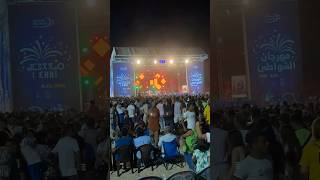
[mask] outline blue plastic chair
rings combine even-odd
[[[180,167],[183,167],[183,162],[182,160],[183,158],[179,152],[178,148],[178,144],[177,144],[176,140],[174,140],[170,142],[163,142],[163,147],[164,151],[163,155],[164,155],[163,159],[164,161],[164,165],[167,171],[168,169],[168,164],[172,164],[171,168],[169,169],[172,169],[174,165],[176,165]],[[179,165],[180,161],[182,163]]]

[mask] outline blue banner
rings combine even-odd
[[[58,110],[72,108],[79,110],[81,109],[80,100],[79,65],[77,54],[77,41],[75,9],[64,3],[21,3],[9,7],[10,42],[11,52],[11,62],[12,70],[14,107],[17,111],[21,109]]]
[[[5,0],[0,0],[0,78],[0,112],[10,112],[12,109],[11,103],[12,97],[10,79],[10,69],[9,48],[9,38],[8,23],[7,4]]]
[[[203,66],[203,62],[193,62],[187,67],[188,85],[189,93],[194,94],[198,94],[203,93],[204,75]]]
[[[130,96],[132,95],[132,91],[134,78],[134,72],[132,66],[132,64],[128,63],[114,63],[112,64],[113,68],[112,69],[113,75],[112,80],[113,78],[113,82],[114,92],[113,90],[114,96]]]
[[[246,12],[246,19],[248,51],[248,58],[249,64],[252,94],[252,98],[258,103],[262,103],[273,102],[283,100],[293,100],[300,96],[299,90],[301,74],[300,49],[299,34],[297,14],[297,6],[296,2],[292,2],[270,1],[269,4],[259,5],[254,6],[252,3]]]

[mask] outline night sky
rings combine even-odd
[[[186,0],[111,0],[111,6],[110,10],[111,22],[110,26],[111,30],[111,39],[113,46],[137,46],[170,47],[201,47],[207,49],[209,42],[210,9],[210,0],[194,0],[190,1]]]

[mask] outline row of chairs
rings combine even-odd
[[[174,140],[170,142],[165,142],[163,143],[164,153],[159,157],[157,157],[153,146],[148,144],[149,145],[144,145],[140,147],[136,150],[131,146],[123,146],[117,149],[115,153],[119,155],[121,157],[120,158],[116,163],[117,172],[117,176],[120,176],[120,164],[123,163],[124,167],[125,170],[126,168],[126,164],[129,163],[130,165],[131,172],[134,173],[134,158],[133,160],[134,154],[140,154],[140,156],[137,161],[138,173],[140,173],[142,169],[141,170],[142,167],[146,168],[151,167],[152,172],[154,170],[154,166],[157,166],[163,164],[167,171],[169,168],[170,163],[172,165],[170,168],[171,170],[174,166],[175,165],[180,167],[184,167],[184,160],[183,156],[179,153],[177,142]]]

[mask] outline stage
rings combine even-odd
[[[208,54],[199,48],[174,49],[156,48],[141,48],[143,47],[136,48],[132,47],[132,48],[115,47],[112,52],[110,70],[110,97],[121,96],[154,95],[163,95],[182,94],[186,93],[193,94],[199,94],[204,93],[204,63],[208,58]]]

